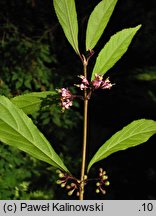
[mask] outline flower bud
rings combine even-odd
[[[71,189],[71,187],[72,186],[68,185],[67,184],[66,189]]]
[[[58,174],[62,172],[60,170],[56,170],[56,174],[57,172]]]
[[[59,173],[59,178],[63,178],[64,176],[64,174],[63,173]]]
[[[62,182],[61,187],[64,188],[66,184],[64,182],[63,184]]]
[[[101,191],[103,195],[107,193],[106,192],[105,190],[101,190]]]
[[[71,187],[75,187],[75,183],[71,183]]]
[[[98,189],[96,189],[96,193],[100,193],[100,190]]]
[[[104,175],[101,173],[99,173],[99,177],[102,177]]]
[[[99,168],[99,172],[102,173],[103,171],[103,169],[101,168]]]
[[[87,180],[88,176],[87,178],[87,175],[84,175],[84,180]]]
[[[106,171],[103,171],[103,175],[107,174],[106,173]]]
[[[103,176],[102,177],[103,181],[104,180],[108,179],[108,177],[109,176],[105,175]]]
[[[109,186],[110,184],[109,180],[108,182],[107,180],[105,183],[105,186]]]
[[[73,191],[69,191],[68,194],[70,197],[73,193]]]
[[[57,180],[56,182],[57,184],[61,184],[63,182],[61,180]]]
[[[76,196],[79,196],[81,194],[78,192],[77,191]]]
[[[68,195],[71,196],[73,194],[74,190],[72,190],[68,192]]]
[[[100,186],[100,182],[97,182],[96,185],[97,186],[99,187]]]

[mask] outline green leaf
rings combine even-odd
[[[49,96],[53,96],[57,94],[55,91],[45,91],[43,92],[34,92],[18,96],[15,97],[11,99],[12,103],[14,103],[17,107],[21,109],[27,114],[31,114],[38,111],[39,110],[40,110],[42,102],[44,101],[42,100]]]
[[[96,45],[98,41],[105,29],[111,16],[115,6],[117,2],[117,0],[103,0],[97,5],[91,14],[89,18],[88,25],[87,24],[86,39],[86,50],[93,49],[95,45]]]
[[[78,25],[76,9],[75,5],[75,1],[73,0],[53,0],[55,11],[58,18],[59,22],[61,25],[65,34],[65,35],[69,42],[72,46],[76,53],[79,55],[78,42]]]
[[[15,106],[9,99],[3,96],[0,96],[0,141],[4,143],[15,147],[25,152],[38,159],[48,163],[53,166],[65,171],[68,172],[68,171],[64,164],[60,158],[56,153],[50,144],[44,136],[37,128],[33,123],[31,119],[20,109]]]
[[[123,55],[127,50],[134,36],[139,29],[140,29],[141,25],[138,25],[137,27],[125,29],[117,33],[111,37],[104,47],[100,52],[98,56],[93,70],[92,77],[91,79],[94,79],[94,75],[97,73],[98,74],[104,75],[110,68],[114,66],[114,65]]]
[[[102,145],[93,157],[90,162],[88,166],[88,172],[89,170],[93,164],[107,157],[113,153],[118,152],[116,151],[124,150],[128,148],[136,146],[147,141],[150,137],[156,133],[156,121],[144,119],[140,119],[140,120],[133,121],[133,122],[126,126],[121,130],[116,133],[108,140]]]

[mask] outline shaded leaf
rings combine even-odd
[[[134,78],[141,81],[154,81],[152,82],[156,81],[156,72],[154,71],[152,72],[147,72],[134,75]]]
[[[69,42],[72,46],[76,53],[79,54],[78,43],[78,25],[76,9],[75,5],[75,1],[73,0],[53,0],[54,6],[55,11],[58,18],[59,22],[61,25],[65,34],[65,35]]]
[[[126,126],[121,130],[116,133],[108,140],[102,145],[93,157],[90,162],[88,166],[88,172],[89,170],[93,164],[107,157],[113,153],[118,151],[127,149],[128,148],[136,146],[147,141],[150,137],[156,133],[156,121],[144,119],[140,119],[140,120],[133,121],[133,122]]]
[[[91,14],[89,18],[88,25],[87,24],[86,39],[86,50],[93,49],[94,47],[97,43],[99,39],[104,31],[111,16],[115,6],[117,2],[117,0],[103,0],[97,5]]]
[[[25,152],[38,159],[48,163],[51,165],[60,169],[69,172],[60,158],[56,153],[50,144],[44,136],[37,128],[33,123],[31,119],[20,109],[15,106],[9,99],[3,96],[0,96],[0,141],[4,143],[15,147]]]
[[[139,29],[140,29],[141,25],[138,25],[137,27],[125,29],[117,33],[111,37],[104,47],[100,52],[98,56],[93,70],[92,77],[91,79],[94,79],[94,75],[97,73],[98,74],[104,75],[110,68],[114,66],[114,65],[123,55],[127,50],[134,36]]]
[[[39,110],[40,110],[42,102],[44,101],[42,100],[49,96],[53,96],[57,94],[55,91],[45,91],[43,92],[34,92],[30,93],[17,96],[11,99],[12,103],[13,103],[21,109],[27,114],[31,114],[38,111]]]

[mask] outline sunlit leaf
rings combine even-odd
[[[118,152],[116,151],[124,150],[128,148],[136,146],[147,141],[152,135],[156,134],[156,121],[144,119],[140,119],[140,120],[133,121],[133,122],[126,126],[121,130],[116,133],[108,140],[102,145],[93,157],[90,162],[88,166],[88,172],[89,170],[93,164],[107,157],[113,153]]]
[[[20,109],[15,106],[9,99],[3,96],[0,96],[0,141],[4,143],[15,147],[25,152],[38,159],[48,163],[53,166],[60,169],[68,172],[68,170],[58,155],[44,136],[37,128],[33,123],[31,119]]]
[[[77,54],[79,54],[78,41],[78,25],[76,9],[75,5],[75,1],[73,0],[53,0],[55,11],[58,18],[59,22],[61,25],[65,34],[65,35],[69,42],[72,46]]]
[[[125,29],[117,33],[111,37],[104,47],[100,52],[98,56],[93,70],[92,77],[91,79],[94,79],[94,75],[97,73],[98,74],[104,75],[110,68],[114,66],[114,65],[123,55],[127,50],[134,36],[139,29],[140,29],[141,25],[138,25],[137,27]]]
[[[49,96],[50,97],[51,95],[51,98],[57,94],[55,91],[46,91],[42,92],[34,92],[21,95],[15,97],[11,99],[12,103],[14,103],[17,107],[21,109],[27,114],[31,114],[38,111],[39,110],[40,110],[42,103],[45,98]]]
[[[97,5],[91,14],[89,18],[88,25],[87,24],[86,39],[86,50],[93,49],[94,47],[97,43],[99,39],[104,31],[111,16],[115,6],[117,2],[117,0],[103,0]]]

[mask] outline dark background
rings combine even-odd
[[[114,133],[132,121],[137,119],[144,118],[156,120],[156,63],[155,59],[156,47],[156,0],[145,1],[137,0],[119,0],[109,23],[103,35],[94,50],[96,52],[90,61],[89,74],[90,75],[96,59],[97,54],[113,34],[125,28],[132,27],[142,24],[141,28],[133,40],[127,52],[122,58],[106,75],[110,77],[111,82],[115,84],[111,90],[101,91],[97,91],[93,96],[89,103],[89,113],[88,160],[92,157],[98,148]],[[56,17],[51,0],[44,0],[6,1],[0,0],[0,21],[1,25],[0,30],[1,43],[0,60],[1,69],[0,73],[1,87],[1,94],[9,95],[11,97],[25,92],[45,90],[70,86],[77,81],[77,75],[82,74],[82,66],[78,57],[66,39]],[[96,164],[92,169],[90,175],[96,176],[99,167],[103,167],[108,173],[111,184],[108,188],[105,196],[95,195],[95,186],[91,184],[87,186],[86,199],[156,199],[156,194],[155,190],[156,182],[155,150],[156,138],[154,135],[148,142],[135,148],[132,148],[125,151],[116,153],[101,162]],[[35,120],[39,127],[50,140],[54,141],[57,152],[61,151],[65,156],[65,161],[76,175],[79,175],[81,151],[82,119],[81,121],[82,109],[82,104],[75,106],[71,112],[73,114],[67,114],[63,118],[56,112],[52,118],[52,122],[46,121],[49,117],[45,115],[44,117],[38,117]],[[79,35],[80,50],[83,54],[85,51],[84,43],[85,39],[85,31],[88,18],[95,5],[101,1],[95,0],[84,0],[82,1],[76,0],[76,5],[80,30]],[[34,173],[31,177],[31,191],[35,188],[34,183],[43,190],[43,180],[46,176],[47,191],[49,187],[48,172],[39,176],[38,180],[33,180]],[[55,192],[53,199],[68,199],[62,189],[54,187]],[[25,81],[20,85],[9,84],[19,82],[19,77],[24,73],[25,75],[24,80],[29,76],[30,78],[31,86],[25,84]],[[38,72],[36,68],[32,68],[32,58],[34,58],[36,63],[43,72]],[[42,48],[43,45],[48,47],[48,51],[46,59],[39,55],[45,52]],[[32,56],[27,54],[31,53],[28,47],[28,40],[30,43]],[[51,123],[55,123],[51,130],[47,129]],[[16,80],[12,80],[13,74],[17,74]],[[60,140],[65,142],[59,146]],[[38,50],[33,53],[32,50]],[[24,45],[20,43],[24,41]]]

